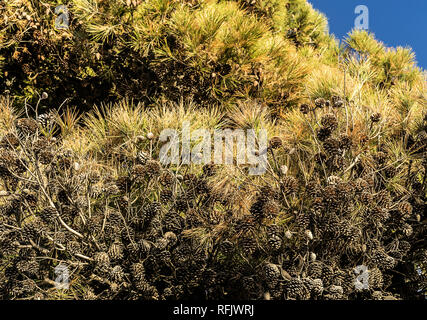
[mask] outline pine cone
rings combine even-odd
[[[310,112],[310,108],[308,104],[301,104],[300,107],[300,112],[304,114],[308,114]]]
[[[244,236],[240,241],[241,246],[243,251],[245,255],[249,256],[250,255],[255,251],[257,246],[256,242],[253,238],[248,236]]]
[[[330,129],[328,130],[334,131],[338,126],[338,121],[334,114],[325,114],[321,119],[321,125],[325,128]]]
[[[269,147],[273,149],[277,149],[281,147],[283,144],[283,142],[281,138],[276,136],[274,137],[272,137],[269,142]]]
[[[298,182],[294,177],[290,176],[286,176],[281,180],[280,185],[281,189],[284,194],[287,195],[294,193],[298,191],[298,186],[299,186]]]
[[[282,244],[282,239],[278,236],[274,235],[268,238],[268,244],[272,251],[276,251],[280,249]]]
[[[325,140],[323,144],[324,149],[327,155],[339,155],[341,152],[340,146],[340,142],[337,140],[333,138],[329,138]]]
[[[38,124],[36,120],[29,118],[22,118],[17,120],[16,125],[17,129],[21,132],[25,134],[35,134],[38,129]]]
[[[400,202],[397,209],[403,219],[405,220],[411,217],[413,209],[411,204],[410,203],[406,201],[401,201],[403,202]]]
[[[271,263],[267,263],[264,267],[264,274],[267,284],[269,288],[273,288],[276,286],[278,279],[279,281],[280,275],[281,275],[280,270],[277,265]]]
[[[381,119],[381,114],[379,113],[375,113],[373,114],[372,114],[370,118],[373,123],[376,123],[380,121]]]
[[[148,160],[145,165],[145,169],[146,175],[150,178],[157,176],[159,176],[161,171],[161,166],[159,162],[154,160]]]
[[[0,141],[0,148],[10,149],[14,149],[19,146],[19,140],[14,134],[10,133],[9,133],[2,137],[2,138]]]
[[[310,296],[310,292],[306,286],[304,284],[303,280],[296,278],[294,278],[285,283],[285,288],[288,299],[296,299],[305,300],[309,298]]]
[[[344,101],[338,96],[332,96],[331,101],[332,99],[332,106],[335,108],[339,108],[343,106],[344,105]]]
[[[339,140],[340,145],[340,149],[345,150],[350,150],[351,146],[352,146],[352,142],[351,138],[347,135],[345,134],[341,134]]]
[[[323,98],[317,98],[314,103],[315,103],[316,107],[319,108],[323,108],[325,106],[326,102],[327,101]]]
[[[321,127],[317,129],[317,131],[316,135],[318,140],[322,142],[323,142],[328,138],[330,137],[332,132],[330,128]]]
[[[322,263],[318,261],[313,261],[309,266],[308,270],[308,274],[311,278],[316,279],[321,278],[323,271],[323,265]]]

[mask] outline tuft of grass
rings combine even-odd
[[[13,102],[10,96],[0,96],[0,134],[4,134],[12,129],[14,125],[15,120],[21,116],[23,112],[18,110],[13,106]]]

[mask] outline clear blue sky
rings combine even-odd
[[[388,46],[409,46],[414,50],[419,66],[427,71],[427,0],[307,0],[312,4],[314,8],[322,12],[327,16],[330,30],[337,38],[342,40],[345,36],[354,26],[354,21],[357,16],[354,12],[357,5],[366,5],[369,10],[369,30],[375,34],[376,38]]]

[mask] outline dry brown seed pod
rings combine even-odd
[[[325,128],[327,128],[331,130],[331,131],[335,130],[338,126],[338,121],[335,115],[331,113],[329,113],[322,116],[321,121],[321,125]]]
[[[398,210],[402,217],[405,219],[409,218],[412,214],[413,210],[412,206],[409,202],[405,201],[402,201],[398,206]]]
[[[321,108],[323,108],[325,106],[326,102],[327,101],[323,98],[317,98],[315,101],[315,103],[316,107]]]
[[[148,160],[145,165],[146,174],[150,177],[152,177],[160,175],[161,171],[161,167],[160,162],[159,162],[155,160]]]
[[[308,104],[301,104],[300,107],[300,112],[304,114],[308,114],[310,112],[310,108]]]
[[[10,133],[9,133],[4,136],[3,137],[0,142],[0,147],[7,148],[15,148],[19,146],[19,140],[14,134]]]
[[[321,127],[316,129],[316,135],[318,140],[322,142],[329,138],[332,132],[330,128]]]
[[[298,182],[294,177],[290,176],[286,176],[281,180],[280,187],[281,185],[281,190],[286,194],[290,194],[296,192],[298,189]]]
[[[29,118],[20,118],[19,120],[18,118],[16,125],[18,129],[27,134],[32,134],[36,132],[38,128],[38,125],[36,120]]]
[[[381,119],[381,114],[379,113],[375,113],[371,115],[370,118],[373,123],[376,123],[380,121]]]
[[[282,139],[280,137],[276,136],[274,137],[272,137],[269,142],[269,146],[273,149],[277,149],[281,147],[283,143]]]
[[[334,108],[339,108],[343,106],[344,105],[344,101],[339,97],[337,96],[333,96],[332,99],[332,104]]]

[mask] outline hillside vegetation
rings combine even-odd
[[[421,299],[425,298],[427,262],[426,223],[427,170],[427,93],[426,72],[417,67],[415,55],[410,48],[388,48],[366,31],[352,31],[341,45],[328,32],[327,19],[304,0],[181,1],[177,0],[77,0],[61,1],[68,7],[69,28],[59,30],[55,25],[57,1],[10,0],[0,3],[0,111],[0,298],[5,299],[298,299],[336,300],[345,299]],[[269,139],[267,172],[262,175],[248,175],[248,165],[163,165],[159,160],[161,131],[170,128],[180,130],[187,120],[193,129],[266,129]],[[70,272],[69,289],[55,288],[55,267],[64,263]],[[355,288],[356,266],[368,267],[369,289]]]

